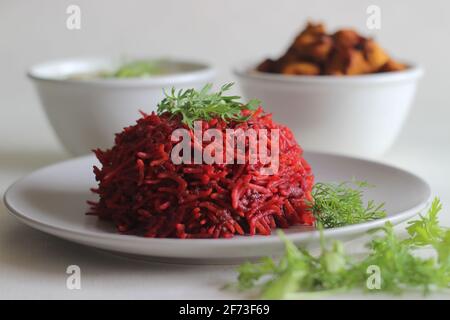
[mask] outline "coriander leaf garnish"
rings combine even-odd
[[[410,237],[409,242],[418,246],[432,245],[444,237],[445,232],[439,225],[438,215],[442,208],[442,205],[436,197],[432,203],[427,215],[418,220],[408,222],[407,230]]]
[[[176,91],[173,87],[169,93],[164,92],[165,98],[158,104],[157,109],[158,115],[167,112],[173,115],[181,115],[183,123],[192,128],[195,120],[204,120],[208,121],[215,118],[219,118],[225,121],[238,121],[240,122],[248,120],[251,116],[242,114],[242,110],[250,110],[254,111],[260,105],[260,101],[256,100],[252,100],[245,104],[241,103],[238,96],[228,96],[223,94],[233,86],[233,83],[229,83],[222,86],[218,92],[211,93],[212,84],[207,84],[199,91],[192,89],[182,90]]]
[[[395,234],[393,225],[388,221],[383,228],[384,236],[374,239],[367,245],[371,250],[369,256],[364,259],[355,272],[363,273],[370,266],[376,265],[382,272],[382,279],[381,288],[385,291],[395,293],[401,293],[405,287],[420,288],[426,293],[433,287],[437,287],[444,288],[448,287],[450,279],[449,267],[449,263],[441,263],[435,258],[421,258],[414,254],[414,250],[416,246],[415,240],[411,238],[403,240]],[[420,221],[426,223],[421,216]]]
[[[449,288],[450,280],[450,229],[438,225],[437,215],[441,208],[440,201],[436,198],[425,216],[420,216],[418,220],[410,221],[409,238],[403,239],[395,234],[392,223],[388,222],[379,230],[383,233],[368,243],[369,253],[364,257],[357,259],[345,253],[342,242],[334,241],[330,243],[326,240],[321,231],[321,252],[317,255],[310,254],[306,249],[298,248],[281,234],[281,237],[285,243],[285,252],[279,262],[267,257],[262,260],[262,264],[256,263],[246,263],[238,269],[239,274],[238,283],[241,290],[258,289],[262,298],[281,299],[291,299],[316,298],[322,295],[356,289],[362,289],[371,292],[383,291],[393,293],[401,293],[405,288],[422,289],[424,293],[428,293],[432,288]],[[381,271],[380,275],[381,279],[380,290],[371,290],[367,289],[368,267],[377,266]],[[415,253],[418,247],[431,242],[437,257],[427,258],[418,257]],[[422,232],[417,230],[433,230],[433,232],[424,238]]]
[[[136,60],[123,65],[117,70],[109,76],[116,78],[132,78],[145,77],[164,74],[164,69],[161,65],[163,61],[156,61]]]
[[[316,219],[316,224],[320,224],[325,228],[331,228],[360,223],[385,217],[386,213],[383,208],[385,204],[376,204],[371,200],[365,205],[363,199],[363,190],[370,186],[365,182],[344,182],[339,184],[333,183],[316,183],[313,188],[312,192],[313,200],[311,204],[311,209]]]

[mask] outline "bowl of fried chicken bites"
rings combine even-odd
[[[352,29],[341,29],[329,34],[323,24],[308,23],[281,57],[274,59],[266,59],[258,63],[246,63],[234,69],[244,96],[248,99],[258,97],[269,111],[275,111],[274,118],[292,129],[306,150],[331,152],[369,158],[378,157],[388,150],[398,135],[410,109],[416,90],[418,82],[424,71],[416,64],[394,59],[374,39],[363,36]]]

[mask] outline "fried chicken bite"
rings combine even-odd
[[[309,62],[296,62],[298,63],[293,63],[286,65],[283,69],[281,73],[283,74],[290,75],[316,75],[320,74],[320,67],[316,64]]]
[[[389,61],[389,57],[386,53],[375,41],[369,39],[364,42],[363,51],[367,61],[370,66],[368,72],[376,72],[382,67]]]

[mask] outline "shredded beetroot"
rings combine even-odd
[[[138,120],[136,125],[125,128],[122,132],[116,135],[114,148],[105,151],[99,150],[94,151],[102,167],[94,167],[95,178],[99,183],[98,188],[91,190],[99,195],[99,202],[90,202],[91,209],[88,214],[97,216],[102,219],[112,220],[120,233],[140,235],[147,237],[198,238],[229,238],[236,234],[241,235],[269,235],[272,229],[278,227],[285,228],[297,224],[311,225],[315,220],[308,209],[313,183],[313,177],[310,166],[302,157],[303,151],[297,143],[291,131],[286,127],[273,123],[270,114],[265,114],[260,107],[246,122],[228,122],[218,119],[202,122],[202,130],[216,128],[225,133],[226,128],[258,129],[263,128],[268,130],[279,129],[279,171],[272,175],[260,175],[261,164],[249,164],[247,155],[245,164],[197,164],[185,164],[175,165],[171,160],[171,150],[177,142],[171,142],[171,133],[178,128],[189,128],[181,122],[180,117],[167,114],[145,114]]]

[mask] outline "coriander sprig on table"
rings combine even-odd
[[[215,118],[219,118],[225,121],[247,121],[251,116],[242,114],[242,110],[256,110],[260,103],[258,100],[252,100],[245,104],[241,103],[238,96],[230,96],[223,94],[233,86],[233,83],[229,83],[222,86],[219,92],[211,93],[212,84],[207,84],[199,91],[192,89],[182,90],[176,91],[173,87],[170,93],[165,92],[165,98],[158,104],[157,109],[158,115],[167,112],[173,115],[181,115],[183,123],[192,128],[195,120],[204,120],[208,121]]]
[[[239,267],[238,286],[243,290],[254,288],[259,288],[261,298],[272,299],[290,299],[313,298],[325,294],[345,291],[358,288],[372,292],[384,291],[398,294],[407,288],[421,288],[425,294],[434,288],[448,289],[450,282],[450,229],[440,226],[437,216],[442,207],[437,197],[433,202],[426,215],[422,216],[417,220],[411,221],[407,230],[409,234],[409,238],[403,239],[394,233],[393,225],[388,222],[380,230],[383,234],[368,243],[369,253],[364,258],[357,260],[345,253],[343,245],[340,241],[333,241],[330,246],[325,238],[321,234],[321,253],[315,257],[305,249],[299,248],[280,234],[285,243],[285,253],[278,263],[268,257],[262,259],[260,263],[247,263]],[[370,290],[367,286],[369,267],[377,267],[380,272],[381,281],[379,290]],[[420,258],[415,254],[415,250],[426,245],[431,246],[435,253],[435,257],[427,258]]]

